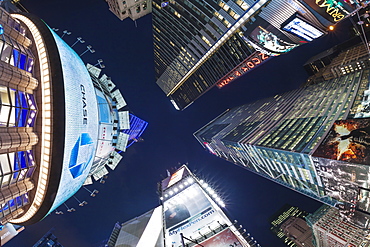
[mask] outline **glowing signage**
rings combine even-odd
[[[370,119],[357,119],[337,120],[333,125],[330,131],[323,142],[319,146],[314,153],[313,156],[320,157],[328,159],[345,161],[353,163],[362,164],[366,165],[370,163]]]
[[[249,37],[260,46],[267,50],[281,54],[281,53],[285,53],[289,51],[298,46],[297,44],[292,44],[285,41],[279,38],[275,34],[270,31],[267,30],[260,26],[258,26],[250,33]],[[281,32],[277,30],[276,30],[276,32]]]
[[[307,22],[297,16],[293,16],[295,17],[287,22],[289,23],[285,24],[282,25],[282,29],[289,32],[294,34],[302,38],[307,41],[311,41],[320,37],[324,34],[324,33]]]
[[[202,190],[199,184],[195,183],[179,193],[175,196],[163,202],[164,210],[166,237],[166,247],[181,245],[181,238],[180,233],[189,238],[195,238],[199,237],[199,232],[209,231],[209,227],[212,229],[216,229],[221,224],[225,224],[226,222],[225,218],[221,217],[217,210],[218,207],[208,198]]]
[[[97,147],[99,118],[97,97],[96,96],[94,87],[89,74],[83,62],[77,54],[57,35],[51,30],[57,46],[62,66],[63,74],[65,102],[65,142],[63,158],[63,164],[61,176],[58,189],[52,206],[49,213],[56,209],[62,203],[73,195],[82,186],[88,175],[92,165]]]
[[[233,232],[229,229],[226,229],[221,232],[203,242],[201,242],[201,245],[205,247],[223,247],[227,246],[230,247],[234,247],[243,246]]]
[[[221,88],[229,84],[236,79],[250,70],[258,66],[269,58],[270,58],[270,56],[261,52],[254,52],[252,55],[247,58],[240,64],[231,71],[217,82],[216,84],[218,88]]]
[[[304,0],[305,4],[306,3],[317,12],[322,16],[329,21],[333,23],[335,23],[343,19],[347,15],[349,14],[349,10],[348,12],[344,7],[343,3],[339,1],[333,0]]]

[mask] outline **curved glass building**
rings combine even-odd
[[[0,207],[0,220],[2,225],[8,222],[25,225],[34,223],[42,219],[73,195],[84,184],[89,184],[108,173],[107,167],[114,169],[122,157],[118,152],[125,151],[130,136],[122,131],[130,129],[129,113],[124,99],[108,76],[100,74],[101,70],[91,65],[86,66],[77,54],[55,33],[40,19],[30,14],[9,14],[0,8],[1,17],[0,22],[0,97],[1,101],[0,116],[0,168],[1,172]]]

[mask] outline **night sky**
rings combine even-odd
[[[273,59],[220,90],[215,87],[182,112],[176,111],[159,87],[155,84],[151,18],[150,14],[134,22],[129,19],[121,21],[108,10],[108,4],[102,0],[89,1],[63,0],[24,0],[22,2],[30,12],[40,17],[51,27],[58,28],[60,36],[65,29],[73,33],[69,36],[65,36],[64,40],[71,45],[80,35],[87,43],[75,45],[75,49],[80,55],[90,44],[97,51],[93,54],[87,53],[81,58],[87,63],[96,64],[97,59],[103,59],[106,66],[103,70],[120,89],[132,112],[150,123],[143,135],[144,142],[136,143],[128,149],[116,170],[110,172],[105,184],[96,183],[87,187],[91,190],[97,189],[101,192],[94,198],[90,197],[88,192],[82,189],[75,196],[80,200],[86,200],[89,204],[81,208],[73,197],[67,201],[67,206],[76,208],[76,212],[68,213],[63,205],[58,209],[65,212],[64,215],[51,214],[39,223],[29,226],[5,246],[31,246],[51,228],[64,246],[95,246],[103,240],[108,238],[116,222],[124,222],[142,214],[159,205],[156,184],[166,176],[166,170],[173,170],[185,162],[196,175],[210,183],[223,197],[226,204],[226,212],[232,220],[237,220],[263,247],[274,247],[285,246],[270,232],[268,218],[286,203],[299,207],[309,212],[313,212],[322,204],[220,159],[205,151],[193,136],[194,132],[227,109],[236,106],[297,88],[305,81],[307,75],[302,66],[311,56],[328,48],[339,41],[347,32],[338,30],[311,44],[304,45],[287,54]]]

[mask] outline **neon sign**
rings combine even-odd
[[[246,59],[240,64],[230,72],[218,81],[216,84],[218,88],[221,88],[235,80],[237,78],[244,74],[250,70],[256,67],[263,62],[267,60],[270,56],[264,53],[260,52],[254,52],[253,54]]]

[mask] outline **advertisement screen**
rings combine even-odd
[[[291,44],[280,39],[274,34],[272,32],[268,31],[260,26],[259,26],[253,30],[250,35],[250,39],[254,40],[256,43],[268,50],[272,52],[281,53],[285,53],[289,51],[298,46],[299,45],[293,44]]]
[[[370,118],[365,118],[363,119],[357,119],[337,120],[333,125],[328,134],[324,140],[314,152],[313,156],[336,160],[344,161],[366,165],[370,164]]]
[[[224,246],[230,247],[234,247],[243,246],[239,241],[238,239],[230,229],[226,229],[221,232],[203,242],[201,242],[202,246],[207,247],[226,247]]]
[[[321,178],[325,191],[325,196],[334,199],[332,206],[336,205],[339,202],[340,211],[342,216],[352,222],[356,222],[356,224],[365,226],[368,224],[363,216],[359,216],[354,209],[356,208],[370,213],[370,192],[369,194],[370,186],[369,182],[370,180],[370,169],[369,165],[353,164],[346,162],[322,158],[313,157],[317,173]]]
[[[66,200],[72,196],[82,185],[86,179],[94,159],[96,148],[97,150],[98,128],[98,106],[94,88],[88,72],[83,62],[77,54],[57,35],[51,30],[57,45],[62,67],[65,92],[65,144],[63,158],[63,166],[58,190],[53,204],[49,212],[50,213]]]
[[[307,41],[312,41],[322,36],[324,33],[307,22],[297,16],[294,17],[294,18],[284,25],[283,24],[282,29],[289,32],[294,34],[299,37]]]
[[[343,3],[337,0],[304,0],[304,2],[308,5],[324,18],[332,23],[336,23],[344,18],[345,18],[345,16],[349,14],[349,13],[350,12],[345,9],[345,7],[350,7],[347,5],[345,6]]]
[[[189,173],[187,169],[183,168],[181,168],[169,177],[168,177],[162,181],[162,190],[164,190],[169,187],[181,180],[183,178],[189,175]]]
[[[209,227],[212,229],[216,229],[220,224],[224,224],[227,220],[218,207],[209,200],[198,184],[193,184],[176,195],[163,203],[164,209],[166,236],[166,246],[177,246],[181,245],[181,241],[180,232],[185,237],[194,239],[199,237],[199,232],[209,232]]]

